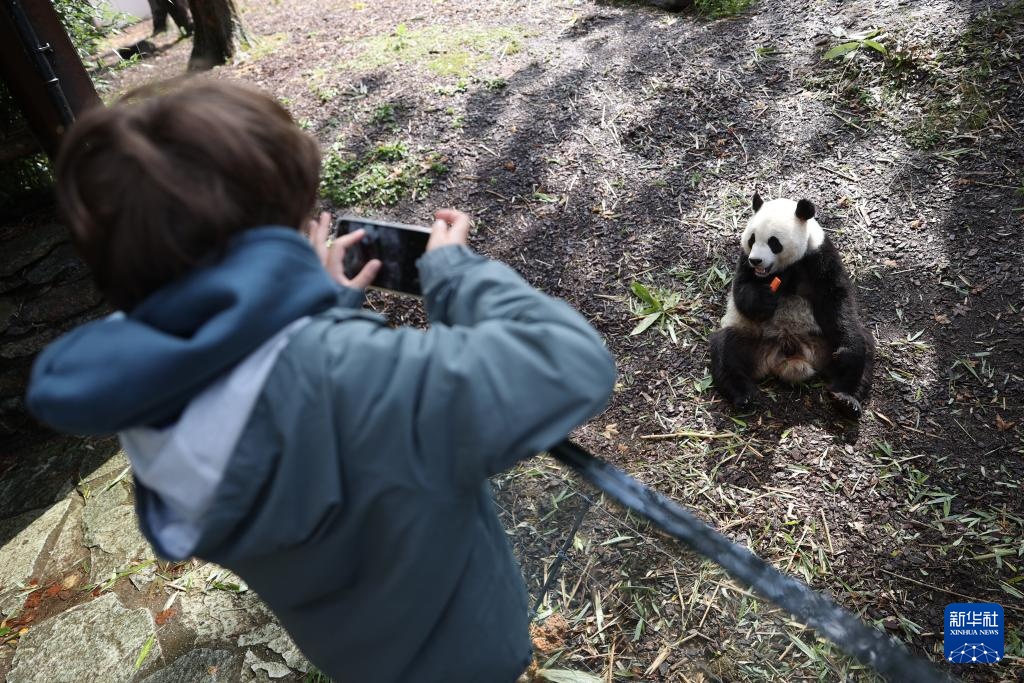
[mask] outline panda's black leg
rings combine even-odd
[[[865,332],[856,337],[856,343],[838,348],[833,352],[828,371],[830,382],[828,388],[837,408],[848,418],[859,419],[862,413],[861,401],[866,400],[870,387],[871,375],[873,367],[873,341]]]
[[[714,332],[710,339],[712,376],[716,387],[721,394],[736,407],[743,407],[757,394],[757,388],[754,378],[754,370],[758,352],[759,343],[757,339],[727,327]]]

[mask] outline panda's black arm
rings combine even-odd
[[[858,355],[863,354],[865,349],[865,341],[862,335],[853,284],[845,271],[838,251],[827,239],[818,252],[802,261],[805,268],[804,274],[814,285],[811,289],[811,303],[815,319],[826,339],[834,349],[844,348]]]
[[[733,296],[736,307],[745,317],[756,322],[762,322],[768,320],[774,313],[778,304],[778,298],[764,278],[757,278],[747,263],[745,254],[741,254],[734,276],[733,289]]]

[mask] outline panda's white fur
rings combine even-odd
[[[731,295],[720,326],[737,328],[766,339],[782,341],[784,337],[793,341],[801,350],[800,356],[784,357],[779,349],[786,345],[781,343],[770,345],[774,350],[760,358],[754,375],[758,379],[772,375],[789,382],[807,381],[827,364],[829,352],[808,300],[799,296],[786,296],[781,299],[772,318],[764,323],[755,322],[745,317],[736,307],[734,299]],[[750,219],[741,237],[741,246],[747,258],[760,259],[764,273],[754,271],[758,277],[768,278],[797,262],[807,254],[820,248],[825,238],[823,230],[815,219],[802,220],[797,217],[797,201],[781,198],[765,202]],[[776,255],[768,244],[773,237],[782,244],[782,250]]]
[[[824,241],[824,232],[817,220],[813,217],[805,221],[797,217],[797,202],[791,199],[779,198],[764,203],[750,219],[741,237],[741,246],[748,258],[760,258],[767,271],[763,277],[770,277],[772,273],[780,271],[802,259],[807,251],[816,251]],[[782,243],[783,249],[779,255],[774,254],[768,243],[773,236]],[[752,235],[755,239],[753,247],[749,244]]]

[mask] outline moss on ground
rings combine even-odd
[[[713,18],[717,18],[733,16],[743,11],[753,4],[753,0],[695,0],[695,6],[699,12]]]
[[[461,78],[472,75],[483,65],[497,58],[519,52],[526,37],[525,32],[516,26],[488,27],[476,26],[458,27],[438,25],[412,29],[400,23],[392,33],[367,39],[364,43],[364,52],[349,65],[362,70],[400,64],[422,67],[440,76]]]
[[[255,37],[249,42],[244,44],[235,61],[240,63],[243,62],[254,62],[274,53],[280,48],[290,42],[291,38],[291,34],[287,32],[279,32]]]
[[[414,199],[426,192],[437,177],[447,170],[438,154],[431,152],[412,151],[402,142],[380,145],[360,156],[346,152],[336,144],[324,157],[320,189],[321,196],[340,206],[366,205],[381,206],[392,205],[409,195]]]

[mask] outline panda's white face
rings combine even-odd
[[[802,259],[807,252],[816,250],[824,241],[824,233],[815,219],[813,204],[805,200],[798,202],[788,199],[777,199],[762,203],[759,196],[755,195],[754,202],[755,214],[751,217],[741,238],[741,245],[750,265],[757,277],[768,277],[783,270]]]

